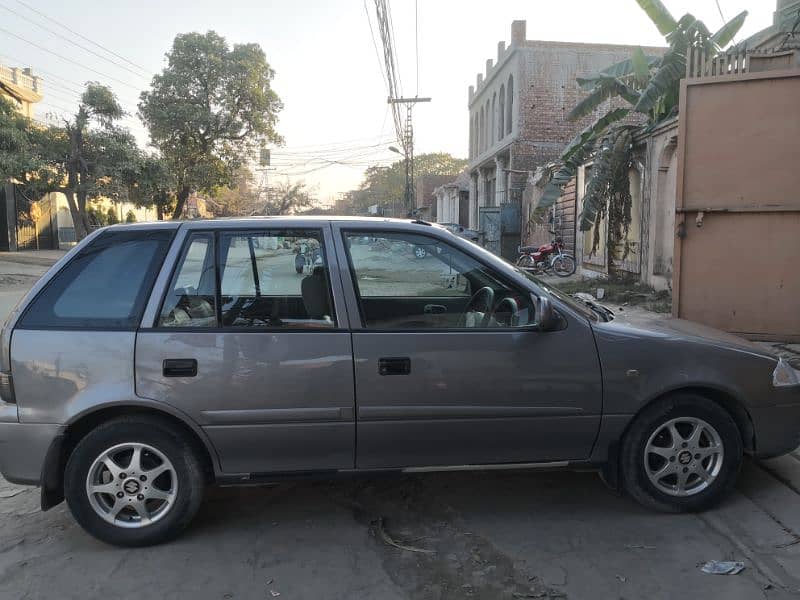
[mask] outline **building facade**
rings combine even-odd
[[[597,72],[615,63],[629,58],[635,46],[526,40],[526,21],[513,21],[510,46],[499,41],[496,59],[487,59],[485,73],[478,73],[476,85],[469,88],[469,173],[471,177],[469,195],[469,227],[485,231],[486,223],[481,223],[482,208],[513,204],[518,207],[501,220],[507,223],[522,218],[519,208],[523,190],[530,175],[536,168],[556,158],[566,143],[593,119],[593,114],[578,122],[569,122],[565,117],[584,95],[575,81],[577,77]],[[660,55],[665,49],[644,47],[644,52],[649,55]],[[597,114],[610,108],[606,104],[597,108]],[[525,227],[517,223],[516,236]],[[514,244],[501,244],[508,248]]]
[[[34,118],[34,105],[42,100],[41,78],[33,74],[30,68],[21,69],[16,67],[10,67],[0,64],[0,96],[12,101],[22,114],[29,118]]]
[[[436,223],[455,223],[469,228],[469,182],[470,178],[468,172],[464,171],[458,175],[455,179],[436,188],[433,193],[436,206]]]

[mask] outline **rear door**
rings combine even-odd
[[[450,245],[444,233],[428,235],[397,226],[366,232],[337,225],[336,240],[344,262],[350,262],[346,290],[353,307],[351,315],[360,314],[361,321],[353,324],[358,430],[357,467],[364,468],[436,467],[458,465],[560,461],[588,459],[599,427],[602,403],[600,367],[591,330],[587,322],[566,314],[560,331],[540,332],[529,326],[536,321],[530,292],[467,252]],[[414,250],[422,245],[429,248],[424,259]]]
[[[355,439],[352,352],[335,256],[330,250],[330,228],[261,228],[235,229],[231,227],[214,230],[193,229],[185,233],[173,274],[164,277],[162,292],[147,309],[151,320],[138,333],[136,353],[136,394],[165,402],[189,414],[203,427],[217,450],[224,473],[257,473],[353,469]]]

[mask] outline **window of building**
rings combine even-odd
[[[131,329],[137,328],[146,302],[173,235],[173,230],[106,232],[81,250],[70,262],[55,275],[28,308],[19,323],[19,327],[27,329],[46,328]]]
[[[368,328],[381,329],[479,328],[519,327],[533,323],[534,312],[530,294],[516,290],[505,284],[493,270],[457,249],[434,238],[410,233],[372,233],[366,238],[363,233],[347,232],[345,238],[364,325]]]
[[[498,139],[500,140],[505,137],[505,125],[504,127],[505,119],[505,85],[501,85],[499,95],[498,125],[497,132],[498,130]]]
[[[509,78],[507,90],[506,115],[506,134],[511,134],[513,125],[513,109],[514,87],[513,75],[510,75]]]
[[[496,137],[496,110],[497,94],[495,93],[492,98],[491,111],[491,116],[492,116],[490,129],[491,133],[491,145],[493,145],[497,138]]]

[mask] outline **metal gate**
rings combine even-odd
[[[800,255],[800,178],[796,163],[800,151],[800,69],[693,78],[682,81],[677,173],[676,228],[673,280],[673,314],[756,339],[800,340],[800,278],[797,274]]]
[[[18,250],[36,250],[57,248],[57,229],[55,212],[53,208],[53,203],[49,194],[37,201],[32,201],[24,196],[15,188],[17,227],[16,233]]]
[[[479,207],[479,228],[483,235],[483,245],[486,249],[495,254],[500,255],[501,249],[501,207]]]

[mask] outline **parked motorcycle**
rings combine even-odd
[[[519,256],[516,265],[533,273],[548,273],[552,272],[561,277],[571,276],[576,270],[576,261],[572,255],[564,251],[563,239],[556,238],[548,244],[537,246],[522,246],[518,248]]]

